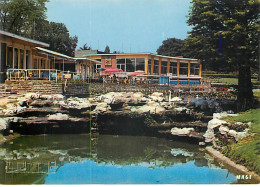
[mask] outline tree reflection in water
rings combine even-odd
[[[24,136],[17,139],[10,143],[3,144],[0,148],[0,184],[19,184],[46,183],[47,176],[54,176],[61,169],[67,165],[73,163],[83,163],[87,161],[93,162],[98,166],[106,167],[115,166],[119,168],[126,166],[141,166],[151,169],[172,167],[177,164],[184,164],[193,161],[196,167],[221,168],[215,163],[213,159],[196,145],[186,143],[151,137],[139,136],[122,136],[100,135],[96,136],[84,135],[50,135],[46,136]],[[83,181],[83,183],[89,183],[89,181]]]

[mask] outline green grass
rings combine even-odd
[[[230,158],[237,163],[246,166],[249,170],[254,171],[258,174],[260,174],[260,114],[260,108],[256,109],[252,109],[245,112],[241,113],[240,112],[238,116],[231,117],[227,117],[223,118],[225,120],[231,123],[240,122],[245,122],[243,123],[252,122],[251,126],[249,128],[249,132],[254,133],[252,136],[247,137],[243,139],[237,143],[233,143],[223,147],[223,154]]]

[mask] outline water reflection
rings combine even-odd
[[[197,146],[191,144],[150,137],[134,136],[122,136],[100,135],[95,137],[87,135],[50,135],[46,136],[25,136],[14,140],[12,144],[5,144],[0,147],[0,184],[30,184],[34,183],[47,184],[124,184],[128,183],[133,184],[160,183],[164,184],[201,183],[235,183],[236,179],[235,175],[215,162],[211,157]]]

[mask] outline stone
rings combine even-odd
[[[41,99],[48,100],[52,100],[54,98],[50,95],[40,95],[39,99],[40,98]]]
[[[229,128],[225,126],[220,126],[219,128],[219,132],[223,135],[227,134],[229,132]]]
[[[172,135],[183,136],[190,134],[193,130],[194,132],[194,128],[179,128],[175,127],[171,129],[171,133]]]
[[[69,120],[69,116],[67,114],[58,113],[51,115],[50,116],[49,114],[47,120],[52,121],[50,120],[56,121],[60,121],[61,119],[61,121],[65,120]]]
[[[94,108],[94,112],[101,113],[109,111],[111,108],[106,102],[101,102],[103,103],[98,103],[95,109]]]
[[[24,96],[27,100],[32,99],[34,100],[39,98],[39,94],[35,93],[26,93]]]
[[[183,100],[179,97],[174,97],[170,99],[170,102],[176,102],[181,101]]]
[[[61,94],[54,94],[53,96],[52,94],[53,100],[57,101],[61,101],[65,99],[65,98],[66,97]]]
[[[228,133],[229,136],[236,137],[237,136],[237,132],[234,130],[229,130]]]
[[[86,98],[80,98],[74,97],[76,98],[71,98],[67,99],[67,100],[64,104],[63,101],[60,101],[60,105],[61,105],[68,108],[81,109],[85,109],[91,107],[91,105],[88,99]],[[67,105],[66,103],[67,101]]]
[[[164,107],[163,107],[158,103],[154,102],[150,102],[148,103],[138,108],[137,108],[136,112],[141,113],[149,112],[153,114],[158,113],[158,114],[162,113],[166,111]],[[132,108],[131,111],[133,111]]]
[[[206,146],[205,142],[199,142],[199,146]]]
[[[175,111],[179,113],[187,113],[191,110],[185,107],[177,107],[173,109]]]
[[[205,142],[208,143],[212,142],[214,145],[215,139],[214,128],[215,128],[227,123],[226,121],[217,119],[217,118],[213,119],[208,122],[207,130],[203,136],[205,138]]]
[[[7,129],[8,128],[9,120],[5,118],[0,118],[0,131],[3,130]]]

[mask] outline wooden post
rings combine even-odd
[[[162,60],[163,59],[159,58],[159,67],[158,74],[161,75],[161,66]]]
[[[27,69],[26,62],[26,48],[24,48],[23,56],[24,54],[23,59],[23,69]]]
[[[146,56],[145,59],[145,74],[148,74],[148,56]]]
[[[14,70],[15,58],[15,49],[13,45],[13,68]]]
[[[179,77],[180,64],[180,60],[177,60],[177,77]]]
[[[200,68],[199,77],[203,76],[202,75],[202,64],[200,62]]]
[[[188,77],[190,77],[190,61],[188,61]]]
[[[19,47],[18,49],[18,69],[20,69],[21,65],[21,53],[20,55],[21,51]],[[18,73],[19,73],[19,72],[18,71]]]
[[[167,73],[170,73],[170,59],[168,59],[167,64]]]
[[[152,55],[151,62],[151,75],[155,74],[154,73],[154,57]]]

